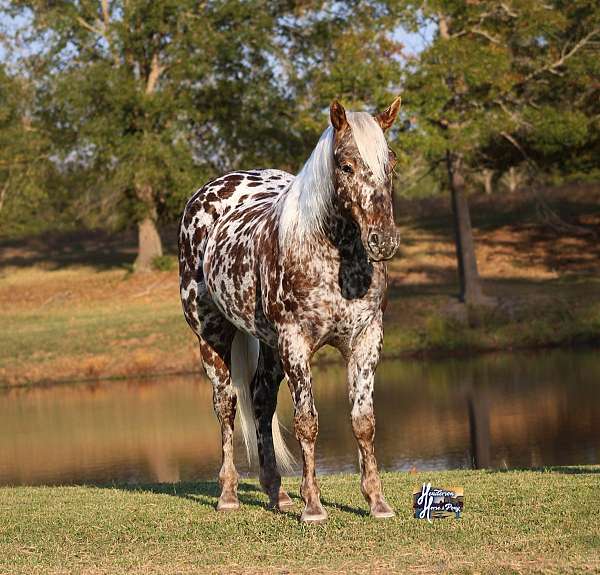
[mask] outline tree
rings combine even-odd
[[[337,98],[353,109],[379,109],[399,92],[402,68],[402,44],[394,35],[397,25],[397,16],[385,2],[371,1],[326,2],[318,11],[312,11],[303,18],[288,22],[285,28],[285,39],[286,59],[288,63],[288,83],[297,102],[298,112],[307,124],[316,123],[322,130],[323,111],[333,99]]]
[[[324,110],[331,99],[340,96],[350,105],[375,109],[388,100],[399,78],[398,44],[392,36],[394,21],[380,2],[271,2],[266,0],[201,2],[166,0],[99,0],[48,2],[40,0],[6,0],[2,5],[5,13],[27,22],[22,32],[30,49],[21,54],[19,64],[34,79],[39,113],[53,143],[53,161],[75,180],[73,204],[93,224],[136,222],[140,246],[135,268],[144,270],[162,250],[156,222],[161,218],[173,218],[196,183],[233,168],[273,165],[295,172],[307,156],[323,126]]]
[[[135,268],[144,271],[163,250],[156,223],[163,214],[177,212],[197,181],[210,173],[228,157],[233,158],[258,121],[251,122],[248,107],[267,109],[281,97],[268,56],[274,49],[276,10],[268,2],[202,2],[167,0],[87,1],[83,2],[26,0],[9,2],[7,12],[30,20],[29,53],[23,58],[35,74],[40,108],[54,145],[56,162],[87,175],[85,181],[95,180],[95,186],[85,192],[87,209],[99,212],[98,219],[110,217],[129,218],[137,224],[140,243]],[[253,133],[260,139],[262,127]]]
[[[0,66],[0,229],[5,233],[14,233],[30,226],[32,220],[39,216],[41,205],[48,206],[48,185],[55,175],[52,164],[49,160],[49,144],[41,128],[35,121],[31,88],[26,78],[10,76],[4,67]]]
[[[566,67],[576,61],[597,40],[600,33],[596,3],[586,0],[571,3],[516,0],[509,2],[474,0],[466,2],[451,0],[431,0],[417,4],[408,2],[409,17],[404,21],[416,28],[434,24],[436,30],[432,40],[409,69],[405,104],[417,119],[416,129],[408,132],[403,139],[408,150],[418,150],[428,158],[432,167],[445,165],[447,188],[451,191],[462,300],[469,304],[485,303],[478,274],[465,187],[466,175],[497,167],[508,168],[522,162],[526,153],[516,138],[524,129],[529,142],[543,141],[557,131],[554,122],[544,122],[539,115],[550,113],[539,106],[539,95],[544,94],[554,117],[560,116],[569,128],[559,132],[572,134],[571,140],[582,143],[576,135],[582,128],[574,129],[581,119],[549,99],[548,86],[553,76],[564,77]],[[588,83],[584,99],[590,99],[594,92],[594,82]],[[537,115],[535,123],[527,120]]]

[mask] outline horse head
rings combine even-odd
[[[379,261],[391,259],[398,248],[399,239],[394,222],[392,195],[392,173],[396,160],[394,152],[389,148],[383,134],[392,126],[400,108],[400,98],[397,98],[386,110],[374,116],[366,113],[347,113],[342,105],[337,101],[332,102],[330,109],[331,122],[334,132],[334,171],[333,176],[335,193],[341,204],[352,216],[359,228],[362,242],[370,260]]]

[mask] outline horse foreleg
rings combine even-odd
[[[379,358],[383,337],[381,318],[379,318],[364,330],[354,343],[348,358],[348,379],[352,426],[355,437],[358,444],[361,475],[361,490],[370,507],[371,515],[377,518],[386,518],[394,516],[394,512],[384,499],[374,451],[375,421],[373,402],[374,378],[375,371]]]
[[[252,397],[257,434],[257,440],[260,470],[259,475],[260,485],[269,497],[269,503],[270,507],[281,510],[290,506],[294,503],[281,487],[281,476],[277,467],[272,430],[272,423],[277,403],[277,397],[279,386],[284,377],[282,366],[276,351],[261,342],[258,367],[252,382]]]
[[[301,446],[303,462],[303,476],[301,486],[301,494],[305,504],[305,508],[300,519],[305,522],[322,522],[327,518],[327,514],[320,501],[320,491],[316,480],[315,463],[315,445],[318,432],[318,416],[313,397],[310,365],[309,364],[310,352],[301,335],[296,333],[287,335],[280,333],[279,351],[282,363],[291,393],[294,406],[294,421],[295,435]]]

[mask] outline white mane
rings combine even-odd
[[[322,230],[323,223],[328,212],[332,205],[334,164],[333,151],[334,130],[330,125],[323,133],[306,163],[287,189],[283,194],[279,222],[279,245],[288,247],[304,241]],[[361,112],[347,112],[346,116],[361,157],[372,172],[376,182],[383,182],[385,178],[385,169],[388,156],[388,147],[381,127],[369,113]]]

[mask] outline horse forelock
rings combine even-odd
[[[305,164],[283,195],[279,215],[279,244],[284,247],[293,247],[303,243],[309,238],[322,230],[326,216],[332,205],[334,190],[334,130],[330,125],[322,134],[316,146]],[[361,157],[371,171],[376,182],[384,182],[386,175],[386,166],[388,159],[388,147],[381,127],[368,112],[348,112],[347,117],[356,144]]]
[[[348,112],[347,117],[356,144],[362,159],[371,171],[376,182],[381,183],[386,180],[386,168],[389,156],[388,145],[383,132],[380,126],[370,113],[362,112]]]

